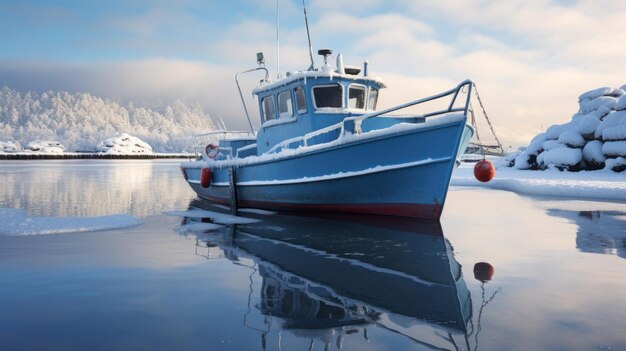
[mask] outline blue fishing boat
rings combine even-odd
[[[181,170],[187,182],[200,197],[219,204],[277,210],[346,212],[437,219],[441,216],[452,172],[474,132],[467,119],[473,83],[468,80],[445,92],[382,110],[377,109],[378,94],[386,85],[369,73],[367,61],[362,68],[344,65],[342,55],[338,53],[334,68],[329,62],[333,51],[325,49],[318,51],[325,63],[320,67],[314,67],[311,54],[311,65],[307,70],[289,73],[272,82],[261,52],[257,56],[258,67],[237,74],[236,79],[239,88],[239,76],[246,72],[265,71],[265,77],[252,92],[257,97],[261,124],[257,132],[244,105],[251,131],[216,131],[201,136],[222,138],[204,145],[194,161],[181,164]]]

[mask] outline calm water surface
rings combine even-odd
[[[320,217],[259,213],[242,213],[260,222],[206,231],[202,220],[165,215],[165,211],[182,211],[205,204],[194,202],[194,194],[183,181],[176,161],[83,161],[0,162],[0,208],[25,210],[33,220],[43,217],[101,216],[125,213],[139,218],[143,224],[122,229],[46,235],[0,235],[0,350],[475,350],[626,350],[626,203],[608,203],[520,196],[510,192],[467,188],[451,188],[441,223],[371,217]],[[488,262],[494,269],[473,270],[478,262]],[[0,234],[8,220],[0,218]]]

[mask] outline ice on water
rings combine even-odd
[[[235,216],[227,214],[211,211],[199,209],[194,208],[186,211],[169,211],[165,212],[165,214],[173,216],[185,217],[190,218],[210,218],[214,223],[226,225],[233,224],[247,224],[260,222],[257,219]]]
[[[2,224],[0,224],[0,235],[14,236],[27,235],[34,235],[57,234],[81,232],[88,232],[124,228],[138,225],[142,223],[140,220],[132,216],[124,214],[117,214],[93,217],[48,217],[32,216],[22,209],[0,208],[0,218],[2,218]]]

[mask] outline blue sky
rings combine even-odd
[[[619,87],[626,82],[626,48],[621,37],[626,29],[626,3],[613,1],[487,0],[390,0],[343,1],[339,0],[309,0],[307,4],[314,50],[327,46],[343,54],[347,64],[359,65],[367,58],[373,72],[387,82],[389,89],[382,93],[382,106],[394,104],[449,88],[465,78],[471,78],[477,83],[496,126],[510,143],[524,144],[533,135],[553,124],[566,122],[577,109],[577,98],[582,92],[601,86]],[[105,97],[143,101],[181,99],[200,102],[210,114],[218,114],[234,127],[244,122],[232,78],[236,72],[254,66],[256,52],[265,51],[269,68],[276,71],[276,1],[213,1],[208,0],[158,1],[137,0],[117,1],[1,1],[0,8],[3,43],[0,47],[0,83],[21,91],[54,89],[91,92]],[[301,1],[280,0],[281,71],[304,69],[309,64]]]

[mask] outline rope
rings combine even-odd
[[[489,118],[485,109],[482,101],[478,92],[478,90],[476,84],[473,84],[474,89],[475,93],[483,114],[494,137],[502,154],[504,154],[504,150],[502,144],[496,134],[492,124]],[[473,123],[475,123],[473,114],[472,112],[472,117]],[[477,138],[480,145],[480,139],[478,139],[478,131],[477,133]],[[484,155],[484,150],[483,152],[483,157]],[[481,145],[481,149],[482,151],[482,147]]]
[[[483,146],[482,148],[482,145],[478,131],[478,129],[473,108],[471,101],[470,102],[470,107],[469,111],[471,116],[471,123],[475,131],[477,140],[478,142],[479,149],[482,155],[484,161],[486,158]]]

